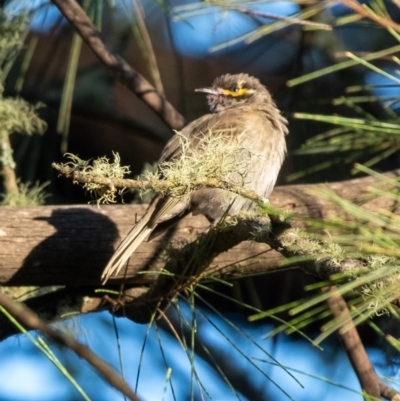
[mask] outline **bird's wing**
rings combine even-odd
[[[190,123],[180,132],[181,136],[177,135],[175,134],[168,142],[164,148],[162,153],[158,162],[161,163],[165,161],[169,161],[179,157],[182,153],[182,149],[181,142],[182,140],[181,135],[185,138],[191,140],[191,148],[196,147],[199,141],[199,140],[195,138],[195,135],[206,131],[212,122],[218,121],[213,114],[207,114]]]
[[[157,225],[158,223],[166,220],[169,216],[173,217],[181,212],[182,214],[186,207],[179,199],[168,197],[162,197],[159,195],[154,198],[143,216],[139,221],[129,232],[118,247],[112,257],[103,271],[101,278],[103,285],[113,274],[117,275],[133,253],[143,241],[147,238]]]
[[[238,118],[238,111],[241,111],[243,117],[247,117],[248,114],[254,112],[254,108],[247,106],[239,107],[225,110],[217,113],[207,114],[192,122],[185,127],[180,133],[182,135],[174,135],[169,141],[164,148],[158,163],[172,160],[181,156],[182,152],[182,148],[181,144],[182,140],[182,136],[190,141],[190,145],[191,149],[195,149],[202,141],[203,135],[220,133],[225,133],[230,136],[232,132],[232,125],[234,124],[235,131],[240,132],[244,130],[247,124],[246,118]],[[262,111],[258,111],[260,115],[263,114],[263,109]]]

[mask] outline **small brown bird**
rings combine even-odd
[[[158,163],[172,161],[182,157],[182,138],[187,140],[190,148],[199,148],[209,135],[216,135],[222,133],[226,144],[233,138],[240,138],[240,149],[237,153],[238,162],[243,159],[243,149],[255,156],[249,159],[248,171],[245,177],[238,177],[233,173],[218,178],[238,184],[241,178],[244,187],[252,190],[267,199],[274,186],[286,153],[287,120],[280,114],[268,91],[257,79],[246,74],[231,75],[227,74],[215,79],[211,87],[199,89],[195,91],[206,93],[210,112],[189,124],[183,129],[180,135],[175,135],[166,145]],[[102,273],[102,282],[106,282],[113,273],[117,274],[140,244],[150,236],[166,230],[190,212],[203,214],[211,223],[218,222],[231,204],[229,214],[256,209],[255,203],[226,190],[211,188],[201,188],[190,192],[188,196],[182,198],[158,195],[154,197],[145,214],[126,236],[117,249]]]

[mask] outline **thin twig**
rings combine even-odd
[[[82,38],[98,58],[124,85],[134,93],[147,105],[158,114],[163,121],[171,128],[178,130],[185,126],[185,120],[167,100],[164,96],[160,95],[152,85],[142,76],[137,72],[121,57],[110,50],[106,44],[100,32],[96,30],[94,25],[84,11],[75,0],[52,0],[67,20],[71,23]]]
[[[14,318],[27,327],[34,330],[38,330],[52,340],[67,347],[73,351],[81,358],[85,360],[98,371],[107,382],[112,386],[123,393],[126,397],[133,401],[140,401],[136,394],[131,390],[126,382],[115,372],[113,368],[91,351],[89,347],[74,340],[72,336],[55,329],[48,325],[33,311],[25,305],[14,301],[4,294],[0,293],[0,305],[4,307]]]

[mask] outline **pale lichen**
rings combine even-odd
[[[113,180],[123,179],[126,174],[130,173],[129,166],[121,166],[119,153],[113,152],[114,159],[111,163],[108,158],[104,156],[94,160],[93,162],[82,160],[77,156],[70,153],[64,155],[70,159],[67,163],[60,165],[55,164],[55,168],[61,168],[62,166],[66,166],[70,168],[71,173],[78,172],[84,174],[87,180],[87,181],[82,184],[85,189],[94,196],[98,205],[102,203],[115,203],[118,195],[122,195],[124,189],[117,189],[113,186],[112,181]],[[110,180],[109,181],[108,185],[101,184],[91,181],[92,178],[96,178],[98,177]]]
[[[165,180],[171,183],[171,189],[168,190],[169,195],[176,197],[183,197],[193,190],[195,183],[208,179],[213,179],[224,180],[229,183],[242,186],[246,183],[247,176],[253,157],[258,157],[243,146],[241,137],[240,137],[212,131],[199,135],[199,143],[195,148],[190,139],[178,132],[175,132],[179,139],[180,156],[174,159],[159,163],[157,171],[146,174],[144,178],[149,181]],[[156,192],[164,193],[168,191],[164,188],[155,188]]]

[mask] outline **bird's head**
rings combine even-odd
[[[248,75],[249,74],[238,74],[234,75],[226,74],[215,79],[211,87],[197,89],[194,91],[206,93],[209,107],[211,113],[216,113],[231,108],[240,106],[244,104],[253,104],[251,103],[262,104],[272,102],[271,96],[266,88],[262,85],[258,79]]]

